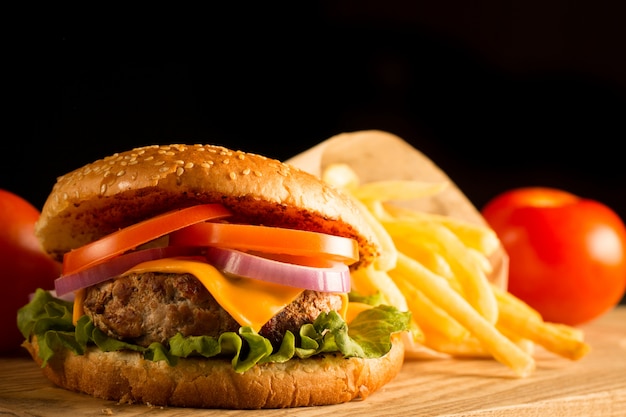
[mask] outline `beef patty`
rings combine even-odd
[[[95,326],[111,337],[146,347],[155,342],[159,342],[167,346],[167,341],[179,332],[184,336],[208,335],[216,337],[225,332],[238,330],[240,326],[217,302],[207,289],[192,274],[152,273],[131,274],[87,288],[84,303],[85,312],[93,321]],[[307,323],[312,323],[320,313],[340,309],[342,304],[341,297],[336,294],[305,290],[302,294],[264,325],[259,333],[270,340],[274,346],[278,346],[286,331],[290,330],[297,336],[299,327]]]

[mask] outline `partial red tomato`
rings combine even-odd
[[[20,307],[28,303],[30,294],[38,288],[54,289],[54,280],[59,276],[61,269],[60,263],[55,262],[44,253],[34,233],[34,225],[39,216],[39,210],[26,200],[16,194],[0,189],[0,265],[2,290],[0,294],[0,353],[6,353],[18,351],[23,338],[16,326],[17,311]]]
[[[582,198],[559,189],[539,187],[531,187],[510,190],[495,197],[482,209],[483,216],[499,237],[510,259],[509,280],[509,291],[539,311],[546,321],[577,325],[590,321],[611,309],[619,302],[626,289],[626,229],[622,220],[613,210],[600,202]]]

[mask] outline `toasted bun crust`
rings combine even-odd
[[[393,348],[384,357],[376,359],[345,358],[340,355],[327,355],[303,360],[295,359],[286,362],[259,365],[242,374],[234,373],[229,360],[205,359],[180,359],[176,366],[170,366],[164,362],[145,361],[138,352],[104,352],[92,347],[83,355],[77,356],[68,351],[55,355],[43,370],[44,374],[55,384],[63,388],[88,394],[98,398],[126,403],[141,403],[162,406],[239,409],[283,408],[337,404],[366,397],[393,379],[401,369],[404,357],[404,350],[400,337],[393,337]],[[37,363],[42,364],[38,354],[38,347],[35,337],[32,342],[25,341],[23,345]]]
[[[176,145],[148,146],[114,154],[59,177],[42,209],[41,215],[36,227],[36,233],[46,251],[59,261],[67,251],[91,242],[119,229],[170,210],[203,203],[221,203],[235,213],[234,222],[286,227],[327,233],[357,239],[360,249],[360,260],[353,268],[370,263],[380,250],[374,234],[348,198],[316,177],[279,161],[258,155],[211,145]]]

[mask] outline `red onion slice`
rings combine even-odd
[[[68,293],[100,283],[123,273],[138,264],[142,262],[170,257],[183,256],[203,256],[205,252],[206,248],[202,247],[168,246],[141,250],[118,256],[106,262],[99,264],[76,273],[61,276],[55,280],[55,290],[57,295],[62,296]]]
[[[328,267],[314,267],[287,263],[265,258],[240,251],[213,247],[209,247],[205,249],[208,262],[224,273],[249,278],[255,279],[282,285],[324,292],[331,292],[346,293],[350,291],[350,273],[347,265],[337,262]]]

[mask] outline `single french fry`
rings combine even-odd
[[[438,223],[447,227],[463,241],[465,245],[478,251],[487,256],[491,255],[496,251],[500,244],[499,240],[495,232],[491,228],[448,216],[420,211],[414,210],[388,202],[383,204],[388,214],[398,219],[412,219],[416,221],[425,221]]]
[[[578,360],[585,356],[590,350],[590,346],[576,336],[572,337],[572,333],[564,332],[560,325],[541,321],[526,317],[522,317],[508,311],[505,306],[502,311],[501,325],[509,330],[533,341],[547,350],[571,360]]]
[[[527,376],[535,369],[535,362],[532,357],[499,332],[493,324],[488,321],[471,306],[463,297],[453,290],[445,279],[435,274],[399,251],[397,268],[398,272],[411,277],[414,281],[414,285],[422,290],[427,297],[436,304],[447,311],[450,315],[473,334],[479,340],[482,345],[494,358],[512,369],[516,375],[523,377]]]
[[[590,346],[584,342],[581,331],[566,325],[544,322],[539,313],[522,301],[505,291],[497,290],[496,294],[500,309],[500,317],[497,324],[511,332],[533,341],[547,350],[566,358],[573,360],[582,359],[590,350]]]
[[[414,314],[414,319],[420,328],[426,333],[440,333],[447,340],[453,343],[462,341],[471,335],[469,331],[462,326],[443,309],[434,303],[427,297],[412,283],[410,279],[394,270],[388,273],[405,296],[409,309],[420,314]]]
[[[500,308],[508,307],[509,311],[517,311],[518,315],[541,320],[543,320],[541,314],[526,303],[509,292],[494,285],[491,286]]]
[[[557,331],[563,335],[563,337],[570,338],[581,341],[584,341],[584,333],[581,329],[570,326],[560,323],[544,322],[550,326],[556,331]]]
[[[437,247],[437,252],[443,255],[450,264],[461,287],[465,296],[471,305],[492,324],[497,323],[498,311],[498,306],[490,284],[485,273],[472,256],[468,254],[467,249],[457,237],[444,226],[431,222],[414,222],[402,220],[395,221],[382,221],[383,225],[393,239],[397,241],[404,240],[411,244],[417,244],[425,239],[435,243]]]

